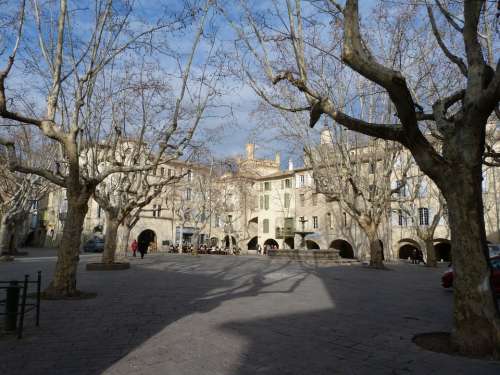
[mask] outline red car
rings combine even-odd
[[[492,271],[491,275],[491,279],[492,287],[495,293],[500,297],[500,256],[497,256],[490,258],[491,270]],[[449,288],[453,286],[453,269],[450,265],[450,268],[443,274],[442,279],[442,286],[445,288]]]

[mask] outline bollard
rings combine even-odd
[[[5,318],[5,330],[9,331],[16,330],[17,324],[17,320],[19,300],[20,290],[17,281],[11,281],[7,289],[6,307],[5,310],[6,313]]]

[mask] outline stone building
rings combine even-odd
[[[301,242],[301,236],[296,232],[308,232],[304,239],[308,249],[338,248],[342,257],[365,259],[369,257],[368,240],[358,225],[337,202],[328,200],[324,195],[316,192],[313,168],[308,166],[295,168],[290,160],[288,170],[280,170],[280,157],[277,153],[274,159],[256,159],[254,144],[247,144],[246,155],[235,160],[236,169],[226,173],[215,173],[213,166],[192,164],[176,161],[161,166],[154,172],[158,178],[175,174],[184,174],[183,180],[154,200],[144,209],[138,222],[131,232],[131,240],[154,242],[157,251],[166,250],[170,243],[191,243],[195,238],[200,242],[226,247],[239,247],[243,253],[256,253],[256,248],[268,245],[280,248],[297,248]],[[397,199],[390,203],[379,228],[385,260],[406,259],[414,249],[425,252],[421,240],[417,235],[415,228],[429,226],[438,207],[434,184],[426,177],[420,177],[419,182],[419,193],[412,202],[411,208],[416,214],[410,218],[403,213]],[[488,240],[494,243],[500,242],[499,220],[500,198],[498,169],[486,166],[484,174],[484,198],[486,227]],[[55,191],[49,196],[44,215],[45,225],[47,229],[46,246],[56,246],[64,223],[64,191]],[[105,224],[103,212],[95,201],[91,201],[84,227],[84,241],[93,236],[102,235]],[[444,213],[436,227],[434,241],[438,260],[450,260],[450,244],[445,207]],[[321,134],[321,142],[329,142],[328,133]],[[391,178],[391,186],[399,183],[395,173]],[[422,176],[415,165],[412,170],[414,176]],[[404,189],[398,193],[403,198],[408,192]],[[180,214],[182,205],[186,210]]]

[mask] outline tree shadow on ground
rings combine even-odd
[[[0,374],[100,374],[106,371],[113,372],[113,365],[126,357],[128,362],[137,368],[130,368],[130,373],[149,366],[140,359],[148,356],[133,353],[151,339],[157,348],[166,345],[176,346],[176,337],[160,334],[165,328],[182,319],[192,319],[193,314],[199,316],[212,311],[228,300],[258,295],[262,289],[281,282],[282,278],[267,282],[263,282],[267,274],[279,272],[287,267],[287,263],[275,265],[268,262],[241,257],[207,258],[185,256],[159,257],[142,260],[135,260],[131,270],[115,272],[85,272],[81,263],[79,270],[79,288],[85,291],[98,291],[98,297],[92,300],[68,301],[42,301],[41,327],[37,328],[27,320],[24,339],[20,340],[10,337],[0,339],[0,350],[2,357],[0,364]],[[53,264],[43,264],[44,284],[49,282]],[[280,290],[275,293],[292,293],[300,281],[300,278],[286,290]],[[16,264],[19,276],[24,274],[25,267],[34,268],[27,264]],[[170,360],[160,355],[156,360],[160,362]],[[192,353],[192,349],[186,345],[184,352]],[[221,260],[225,263],[223,267],[217,262]],[[183,332],[189,335],[197,332]],[[177,347],[173,352],[183,350]],[[115,371],[123,372],[121,367]]]
[[[79,287],[85,291],[98,291],[98,297],[92,300],[72,301],[43,301],[41,328],[36,328],[28,323],[25,338],[19,341],[12,338],[0,341],[0,374],[228,374],[290,374],[429,373],[437,368],[466,374],[468,365],[483,373],[498,373],[498,366],[426,353],[410,343],[414,333],[450,329],[451,296],[439,289],[439,272],[403,267],[393,272],[381,272],[360,267],[333,267],[261,258],[173,255],[134,259],[131,270],[116,272],[84,272],[82,263],[79,273]],[[48,282],[53,263],[44,265],[44,280]],[[11,265],[22,271],[28,264]]]
[[[316,308],[312,305],[309,311],[275,315],[262,318],[230,321],[218,327],[228,335],[240,336],[246,344],[246,349],[241,360],[231,373],[236,375],[267,374],[389,374],[425,373],[500,374],[500,363],[454,357],[425,351],[415,346],[411,339],[415,333],[433,330],[451,330],[451,296],[440,289],[438,272],[404,266],[393,268],[396,272],[381,272],[373,269],[357,267],[327,267],[300,263],[304,273],[317,281],[316,287],[324,289],[331,299],[331,308]],[[304,298],[315,289],[296,291],[296,298]],[[321,299],[321,292],[316,296]]]

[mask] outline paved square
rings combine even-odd
[[[439,282],[442,269],[435,270],[409,265],[392,265],[390,271],[377,271],[358,266],[336,266],[314,265],[255,257],[168,255],[148,255],[144,260],[132,259],[132,268],[126,271],[104,272],[86,272],[83,264],[93,257],[82,257],[79,275],[79,286],[82,290],[99,292],[97,299],[77,301],[42,301],[41,327],[35,328],[32,319],[28,318],[24,338],[0,337],[0,374],[170,374],[175,375],[232,374],[500,374],[500,363],[478,361],[423,351],[410,342],[414,333],[449,330],[451,325],[452,293],[441,288]],[[54,259],[43,258],[0,264],[0,279],[8,279],[41,269],[46,283],[54,266]]]

